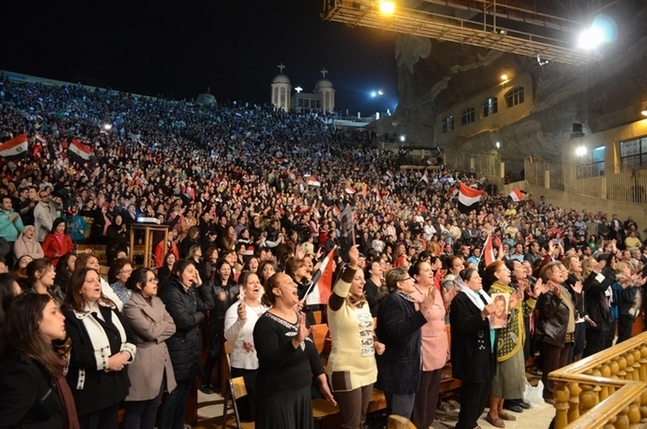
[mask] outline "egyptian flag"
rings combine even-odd
[[[488,235],[483,248],[482,257],[484,259],[486,268],[489,264],[490,264],[495,261],[495,259],[492,240],[492,234],[491,231]]]
[[[512,199],[512,200],[516,202],[522,201],[526,198],[525,197],[526,192],[517,188],[516,188],[511,191],[509,195]]]
[[[354,195],[356,192],[354,188],[350,185],[347,185],[345,189],[345,192],[350,195]]]
[[[26,133],[13,138],[14,139],[9,140],[4,143],[0,144],[0,156],[4,158],[16,158],[25,156],[28,152],[28,137]]]
[[[463,213],[467,213],[472,210],[478,210],[480,205],[480,201],[484,191],[475,189],[470,187],[459,181],[459,193],[458,191],[459,210]]]
[[[314,177],[312,177],[312,176],[308,178],[307,183],[308,186],[319,187],[321,187],[321,182]]]
[[[318,270],[314,273],[312,281],[315,283],[311,293],[306,294],[306,305],[310,305],[327,304],[330,297],[333,284],[333,265],[332,260],[333,260],[336,247],[333,247],[322,262]]]
[[[89,161],[92,154],[92,149],[88,146],[82,143],[76,139],[73,139],[68,148],[68,155],[71,159],[76,160],[81,162],[85,162]]]

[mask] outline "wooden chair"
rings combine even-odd
[[[320,428],[324,428],[325,419],[331,416],[339,414],[340,410],[339,410],[338,406],[333,405],[324,399],[318,398],[314,398],[312,401],[313,415],[315,423]]]
[[[242,376],[228,380],[228,387],[223,406],[222,429],[228,428],[245,429],[252,429],[256,426],[254,422],[241,422],[236,402],[236,400],[247,395],[247,391],[244,379]],[[233,418],[227,419],[228,409],[233,410]],[[231,408],[229,408],[229,404],[231,404]]]
[[[396,415],[389,415],[387,422],[387,429],[416,429],[416,427],[411,421],[404,417]]]

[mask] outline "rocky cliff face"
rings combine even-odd
[[[507,162],[519,162],[527,155],[537,155],[547,158],[560,156],[560,143],[570,138],[573,123],[582,123],[584,135],[640,120],[641,104],[647,100],[647,4],[644,0],[623,0],[605,11],[618,24],[618,39],[604,48],[604,60],[577,67],[554,62],[540,67],[536,59],[468,46],[399,34],[396,44],[396,58],[398,69],[399,106],[393,116],[382,118],[377,126],[377,132],[406,134],[411,142],[435,142],[436,114],[465,99],[498,85],[503,71],[517,75],[527,72],[531,73],[535,83],[532,98],[533,107],[525,116],[502,128],[484,130],[472,135],[457,134],[445,148],[474,151],[491,150],[493,141],[502,141],[502,159]]]

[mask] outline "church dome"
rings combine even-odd
[[[290,84],[290,79],[284,74],[279,74],[277,75],[276,75],[272,82],[274,84]]]
[[[325,79],[321,79],[316,83],[315,90],[316,91],[320,89],[327,88],[333,88],[333,85],[329,80]]]

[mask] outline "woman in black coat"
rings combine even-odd
[[[421,353],[421,327],[427,322],[423,314],[434,304],[433,298],[427,295],[420,304],[421,312],[417,309],[416,303],[411,295],[415,290],[415,281],[404,268],[396,268],[389,271],[386,276],[386,281],[390,292],[380,304],[378,310],[376,336],[385,346],[384,354],[376,356],[378,368],[378,375],[376,386],[384,391],[387,403],[387,414],[394,414],[410,418],[414,403],[415,395],[420,385],[422,360]]]
[[[215,279],[200,290],[203,300],[211,300],[213,303],[213,308],[210,314],[208,326],[208,332],[209,346],[200,388],[203,393],[212,394],[213,390],[211,383],[212,373],[221,355],[223,338],[224,334],[224,320],[226,311],[237,299],[239,292],[239,288],[232,275],[233,268],[226,260],[219,260],[216,265]]]
[[[52,342],[66,340],[66,334],[64,318],[55,301],[48,295],[28,293],[15,298],[6,317],[0,342],[0,428],[8,428],[27,427],[37,429],[79,428],[74,400],[63,375],[64,361],[59,353],[55,351]]]
[[[185,411],[194,377],[200,372],[200,352],[202,348],[202,339],[199,325],[205,317],[203,311],[213,308],[213,302],[208,295],[203,300],[198,292],[202,282],[194,264],[188,260],[180,260],[174,264],[172,276],[165,283],[160,293],[160,297],[176,325],[176,333],[166,341],[173,366],[177,386],[166,398],[161,408],[158,425],[161,429],[178,428],[183,428]]]
[[[468,268],[461,271],[455,282],[459,288],[459,292],[452,301],[450,314],[452,371],[454,378],[461,380],[460,398],[462,404],[456,429],[473,429],[478,427],[477,421],[484,410],[489,398],[491,382],[496,370],[496,356],[494,352],[495,338],[494,330],[490,329],[488,315],[494,312],[496,307],[492,304],[489,296],[482,288],[481,278],[476,270],[472,268]]]
[[[118,311],[116,304],[103,296],[99,273],[88,267],[75,270],[70,278],[65,304],[65,326],[72,344],[67,380],[72,389],[82,429],[112,429],[118,426],[119,405],[127,395],[130,385],[126,367],[133,361],[136,352],[135,337],[131,330]]]

